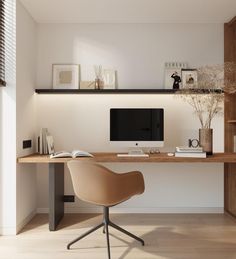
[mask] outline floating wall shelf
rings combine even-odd
[[[108,89],[98,90],[80,89],[35,89],[35,92],[39,94],[172,94],[176,92],[178,92],[178,90],[174,89]],[[201,90],[203,91],[198,91],[198,93],[208,93],[207,90]]]
[[[175,91],[177,90],[169,89],[106,89],[100,90],[80,89],[36,89],[35,92],[39,94],[150,94],[154,93],[161,94],[169,94],[177,92]]]

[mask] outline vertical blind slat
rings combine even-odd
[[[2,86],[6,86],[5,75],[5,28],[6,30],[5,23],[5,0],[0,0],[0,87]]]

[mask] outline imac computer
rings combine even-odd
[[[149,156],[144,154],[141,148],[144,147],[162,147],[164,144],[164,110],[161,108],[114,108],[110,110],[110,139],[111,143],[119,146],[132,148],[129,152],[128,156]]]

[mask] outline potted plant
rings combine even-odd
[[[236,64],[229,62],[222,65],[205,66],[197,69],[197,73],[198,79],[196,83],[189,88],[183,88],[178,92],[178,96],[184,101],[191,105],[200,122],[201,127],[199,130],[199,144],[208,155],[212,154],[213,148],[213,130],[211,127],[212,121],[214,117],[219,115],[223,115],[223,109],[224,93],[228,93],[231,94],[236,92],[236,84],[234,75],[236,70]]]

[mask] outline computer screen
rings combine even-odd
[[[110,141],[115,143],[132,147],[133,146],[151,147],[155,146],[159,147],[164,145],[164,110],[161,108],[114,108],[110,110]]]

